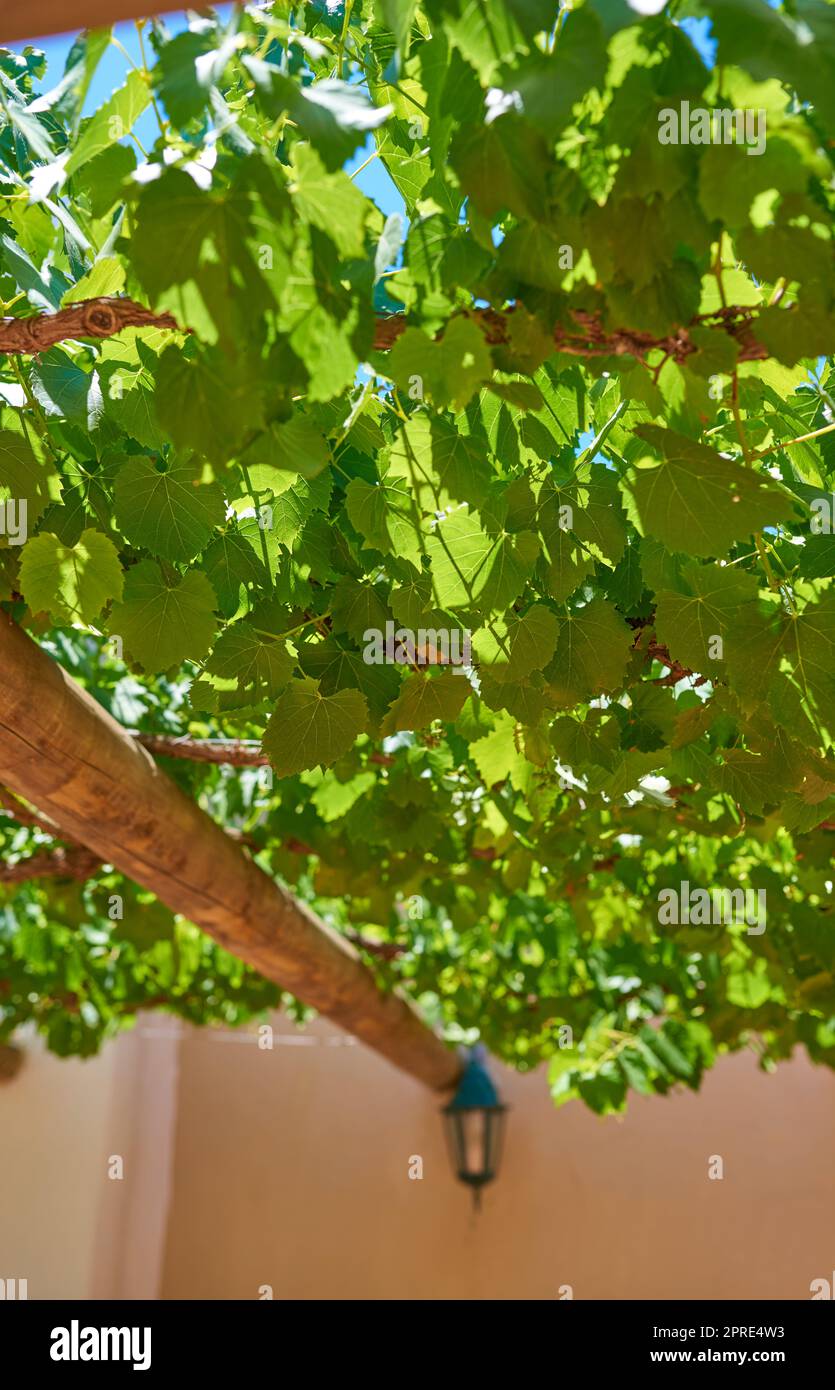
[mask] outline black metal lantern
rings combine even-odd
[[[476,1209],[480,1206],[481,1189],[496,1177],[500,1163],[507,1106],[500,1103],[495,1087],[487,1071],[485,1049],[479,1046],[471,1051],[454,1099],[443,1109],[446,1134],[452,1163],[459,1180],[471,1187]]]

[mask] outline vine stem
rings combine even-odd
[[[116,37],[112,35],[110,41],[111,45],[118,49],[127,61],[132,69],[137,72],[141,72],[141,70],[121,41]]]
[[[796,617],[796,610],[792,596],[786,584],[775,575],[768,556],[768,549],[761,532],[757,532],[754,537],[759,557],[768,580],[769,586],[783,597],[792,615]]]
[[[374,159],[379,157],[379,151],[375,149],[349,176],[352,180],[363,171]]]
[[[309,626],[321,623],[332,616],[331,611],[328,610],[323,613],[314,615],[293,628],[280,633],[273,633],[254,627],[251,629],[259,635],[274,641],[282,640],[300,631]]]
[[[345,4],[342,27],[338,41],[337,72],[338,77],[342,80],[344,67],[344,52],[353,6],[353,0],[345,0]]]
[[[744,459],[747,463],[751,461],[751,453],[741,416],[738,397],[738,373],[735,366],[732,377],[731,409]]]
[[[775,588],[780,588],[779,581],[773,572],[763,540],[762,533],[758,532],[754,535],[758,554],[766,574],[770,587]]]
[[[575,468],[593,460],[595,456],[602,448],[611,431],[630,405],[630,399],[626,398],[620,402],[613,413],[603,425],[596,436],[589,445],[576,459]]]
[[[148,66],[144,40],[144,28],[147,21],[139,18],[135,23],[138,39],[142,63],[142,73],[148,83],[151,94],[151,102],[163,138],[167,140],[168,136],[168,125],[162,115],[153,92],[151,75]]]
[[[797,444],[809,441],[835,431],[835,421],[823,427],[790,440],[776,443],[763,450],[753,452],[749,457],[753,459],[759,459]]]
[[[722,276],[723,268],[723,248],[724,232],[721,232],[719,238],[717,245],[717,252],[716,259],[712,268],[714,276],[716,280],[721,305],[723,310],[727,309],[727,305]]]

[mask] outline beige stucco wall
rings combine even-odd
[[[115,1081],[121,1058],[116,1046],[93,1062],[74,1060],[61,1061],[48,1055],[34,1038],[25,1040],[25,1063],[15,1080],[0,1086],[0,1278],[27,1278],[29,1299],[88,1296],[94,1275],[99,1211],[107,1180],[107,1160]]]
[[[498,1075],[511,1110],[504,1170],[474,1221],[468,1195],[451,1179],[434,1098],[376,1056],[323,1023],[301,1035],[281,1021],[273,1051],[261,1051],[252,1036],[187,1029],[178,1043],[173,1022],[156,1017],[91,1062],[61,1062],[28,1043],[26,1066],[15,1081],[0,1087],[0,1278],[28,1278],[30,1298],[75,1297],[255,1298],[269,1284],[275,1298],[554,1298],[569,1284],[577,1298],[808,1298],[811,1279],[832,1277],[835,1255],[835,1077],[799,1059],[764,1077],[750,1053],[723,1060],[699,1094],[633,1102],[626,1120],[599,1120],[576,1104],[554,1111],[542,1076]],[[107,1159],[116,1152],[126,1159],[123,1182],[107,1179]],[[724,1159],[724,1180],[707,1178],[710,1155]],[[423,1180],[409,1180],[410,1159],[423,1158]]]
[[[164,1298],[258,1298],[260,1286],[271,1285],[275,1298],[435,1299],[440,1298],[554,1299],[567,1284],[578,1298],[808,1298],[811,1279],[830,1276],[835,1260],[835,1077],[799,1059],[765,1077],[750,1054],[724,1059],[698,1095],[632,1101],[626,1120],[600,1120],[575,1103],[555,1112],[543,1076],[499,1075],[504,1096],[512,1105],[504,1170],[474,1221],[467,1193],[451,1181],[434,1099],[362,1046],[332,1045],[341,1035],[319,1023],[304,1044],[281,1043],[268,1053],[252,1042],[226,1042],[192,1030],[181,1044],[174,1183],[162,1285]],[[724,1180],[708,1180],[710,1155],[724,1159]],[[424,1180],[408,1179],[412,1155],[423,1157]]]
[[[15,1080],[0,1085],[0,1279],[27,1279],[29,1299],[157,1297],[168,1214],[176,1097],[177,1025],[171,1020],[152,1034],[128,1033],[106,1047],[96,1058],[61,1060],[46,1052],[35,1035],[20,1038],[25,1063]],[[113,1178],[113,1156],[122,1159],[122,1178]]]

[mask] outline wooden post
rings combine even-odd
[[[456,1055],[427,1027],[410,1003],[395,993],[383,994],[349,942],[321,922],[313,912],[265,874],[223,830],[165,775],[145,749],[3,612],[0,616],[0,781],[49,816],[65,833],[91,849],[205,931],[227,949],[433,1089],[446,1090],[454,1087],[461,1067]]]

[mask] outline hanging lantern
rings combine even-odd
[[[458,1179],[472,1188],[475,1208],[479,1207],[482,1188],[496,1177],[500,1163],[507,1106],[500,1103],[495,1087],[487,1071],[485,1048],[478,1046],[470,1054],[455,1096],[443,1111],[447,1139],[451,1160]]]

